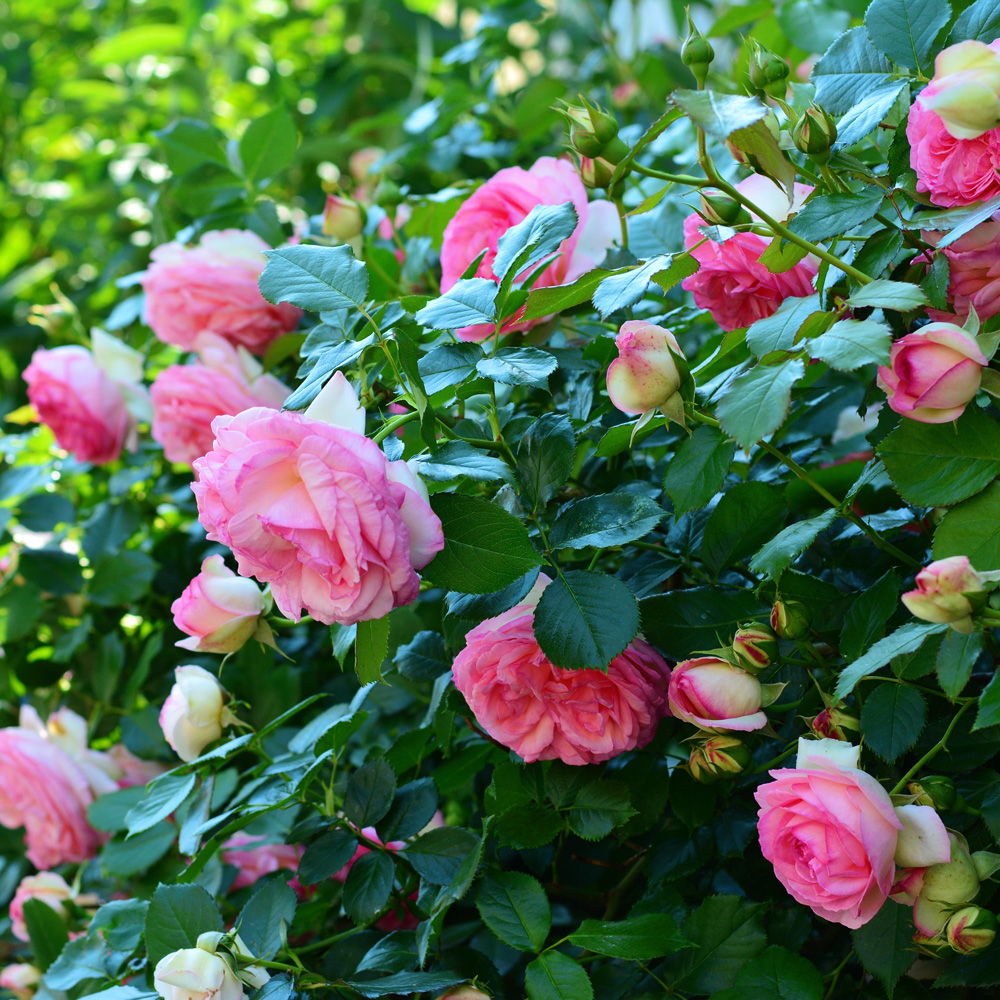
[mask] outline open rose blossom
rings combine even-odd
[[[170,606],[175,625],[190,637],[175,643],[180,647],[195,651],[218,653],[228,653],[239,649],[255,634],[261,616],[270,610],[273,601],[253,581],[237,575],[225,565],[222,555],[213,555],[204,560],[201,571]]]
[[[441,288],[443,293],[453,286],[480,252],[487,251],[474,276],[496,280],[492,267],[500,238],[511,227],[524,220],[535,206],[573,203],[578,217],[577,229],[562,243],[560,251],[544,269],[534,284],[535,288],[567,284],[599,265],[615,240],[621,238],[621,227],[617,210],[611,202],[600,200],[588,203],[586,190],[572,162],[543,156],[530,168],[511,167],[502,169],[467,199],[445,229],[441,254],[442,277]],[[493,333],[493,325],[479,324],[455,331],[462,340],[482,341]],[[504,327],[504,332],[524,329],[542,322],[545,318],[519,321],[515,320]]]
[[[989,580],[974,569],[967,556],[955,556],[933,562],[918,572],[915,579],[916,588],[902,595],[901,600],[906,607],[916,618],[935,623],[948,623],[956,630],[963,633],[971,633],[973,629],[972,615],[984,602]]]
[[[21,880],[10,904],[9,914],[12,922],[11,932],[20,940],[26,942],[30,939],[24,917],[24,905],[28,899],[35,899],[45,904],[61,917],[66,917],[65,903],[72,900],[74,896],[72,889],[62,876],[53,872],[43,872],[28,876]]]
[[[163,446],[168,461],[189,464],[209,451],[213,443],[212,421],[219,415],[233,415],[253,407],[279,409],[289,393],[288,387],[271,375],[264,374],[261,366],[244,347],[236,347],[217,334],[206,332],[196,338],[193,346],[198,352],[198,359],[192,364],[170,366],[159,373],[150,389],[153,408],[152,436]]]
[[[663,658],[641,638],[635,639],[604,671],[597,669],[566,670],[553,665],[544,655],[533,633],[534,607],[547,580],[543,579],[526,602],[477,626],[466,635],[466,644],[453,663],[453,681],[488,734],[529,762],[557,759],[572,765],[595,764],[646,744],[653,738],[660,718],[667,714],[666,690],[670,672]]]
[[[144,321],[160,340],[193,351],[197,335],[209,329],[235,344],[239,344],[261,356],[271,342],[297,325],[301,311],[288,303],[272,305],[263,298],[258,287],[258,279],[265,267],[267,244],[252,231],[228,229],[204,233],[198,245],[189,247],[177,242],[163,244],[152,251],[150,265],[142,278],[145,300]]]
[[[707,656],[679,662],[671,673],[669,687],[669,702],[671,715],[710,731],[750,731],[762,728],[768,720],[761,708],[763,694],[761,685],[755,676],[717,657]]]
[[[927,423],[946,423],[958,418],[981,387],[982,370],[989,362],[972,336],[954,324],[937,322],[928,325],[899,339],[891,345],[889,366],[879,366],[877,380],[879,387],[886,392],[888,404],[892,410],[911,419]]]
[[[940,116],[950,134],[959,139],[974,139],[1000,126],[1000,38],[989,45],[977,40],[966,40],[943,49],[936,57],[934,76],[922,95],[925,105]]]
[[[1000,211],[990,219],[977,226],[940,251],[947,257],[950,275],[948,297],[952,311],[927,309],[932,319],[947,322],[965,322],[972,306],[980,319],[984,321],[1000,313]],[[921,235],[925,242],[936,244],[947,234],[939,231],[922,231]]]
[[[444,545],[441,523],[428,504],[425,489],[405,461],[389,462],[377,445],[363,435],[365,414],[347,380],[338,372],[304,414],[256,408],[214,421],[215,447],[194,465],[199,481],[193,484],[201,520],[210,538],[232,548],[241,574],[270,584],[275,602],[284,615],[298,621],[304,611],[323,624],[348,623],[381,618],[395,607],[413,602],[420,588],[417,573]]]
[[[683,222],[685,246],[700,265],[698,271],[684,280],[681,286],[692,293],[698,307],[709,311],[716,322],[726,331],[749,326],[758,320],[772,315],[786,298],[808,296],[814,293],[813,280],[818,273],[819,261],[809,254],[788,271],[772,274],[758,258],[770,244],[770,238],[747,232],[738,233],[720,244],[707,239],[700,229],[708,224],[698,214],[692,214]],[[786,193],[775,183],[762,175],[755,174],[736,185],[737,189],[770,217],[781,223],[800,208],[814,188],[796,182],[791,205]],[[761,221],[751,210],[754,221]]]
[[[304,846],[268,842],[263,835],[253,836],[243,832],[237,832],[222,845],[221,858],[224,863],[236,867],[238,872],[230,888],[234,891],[254,884],[265,875],[282,869],[295,872],[304,852]]]

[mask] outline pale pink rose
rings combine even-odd
[[[135,419],[128,409],[125,392],[98,364],[91,352],[81,346],[66,346],[49,350],[44,348],[37,349],[23,375],[27,385],[27,395],[40,420],[51,429],[59,447],[73,454],[78,461],[104,465],[117,459],[124,447],[134,450],[137,440]]]
[[[304,849],[301,845],[268,843],[263,835],[253,836],[239,831],[222,844],[221,857],[222,861],[237,868],[238,872],[231,886],[231,892],[252,885],[266,875],[279,870],[297,871]],[[295,883],[292,888],[298,887],[297,880],[291,880]]]
[[[950,207],[970,204],[991,199],[1000,193],[1000,130],[994,129],[975,138],[963,139],[951,135],[942,119],[928,104],[934,93],[932,83],[916,99],[910,109],[906,129],[910,147],[910,165],[917,175],[917,191],[925,192],[936,205]]]
[[[361,206],[357,201],[336,194],[328,194],[324,208],[322,228],[323,234],[344,242],[353,240],[361,235],[365,224],[365,215]]]
[[[203,561],[201,572],[194,578],[171,606],[174,624],[190,637],[175,643],[180,647],[195,651],[219,653],[228,653],[239,649],[254,635],[261,615],[269,612],[272,602],[270,596],[262,592],[253,581],[236,575],[225,564],[221,555],[212,555]]]
[[[959,139],[974,139],[1000,126],[1000,38],[989,45],[977,40],[963,41],[945,48],[936,56],[934,76],[923,94],[925,105],[940,116],[950,134]]]
[[[0,987],[8,990],[19,1000],[29,1000],[34,996],[42,974],[41,970],[32,964],[22,963],[14,963],[6,966],[0,972]]]
[[[681,377],[674,355],[685,357],[674,336],[670,331],[651,323],[633,320],[623,323],[615,341],[620,356],[611,362],[607,374],[607,388],[612,404],[623,413],[636,414],[668,405],[680,389]],[[684,401],[678,400],[682,408]]]
[[[928,325],[895,341],[891,346],[889,366],[879,366],[877,380],[879,387],[886,392],[888,404],[892,410],[911,419],[928,423],[945,423],[957,419],[981,387],[982,370],[989,362],[972,336],[954,324],[937,322]]]
[[[679,662],[674,668],[670,677],[668,697],[671,715],[710,731],[750,731],[762,728],[768,720],[761,708],[763,693],[760,683],[755,676],[716,657],[707,656]]]
[[[123,743],[116,743],[109,749],[108,755],[114,762],[121,773],[118,782],[120,788],[144,786],[160,775],[167,769],[160,763],[143,760],[135,755]]]
[[[204,233],[198,245],[189,247],[177,242],[166,243],[153,250],[149,267],[142,277],[145,300],[144,321],[161,341],[192,351],[197,335],[209,330],[262,356],[271,342],[297,325],[301,310],[287,303],[272,305],[263,298],[258,287],[258,279],[265,266],[267,244],[253,232],[233,229]]]
[[[216,678],[200,666],[186,665],[175,669],[175,682],[160,712],[159,723],[167,742],[183,761],[193,761],[212,743],[220,738],[225,728],[236,721],[226,704],[226,693]]]
[[[242,1000],[245,996],[244,985],[231,966],[215,949],[207,934],[202,934],[198,940],[198,947],[178,950],[160,959],[154,970],[154,988],[163,1000]]]
[[[970,633],[973,628],[972,615],[983,602],[988,582],[973,568],[967,556],[955,556],[933,562],[918,572],[915,579],[917,588],[902,595],[901,600],[906,607],[916,618],[935,623],[947,623],[960,632]]]
[[[201,519],[210,540],[222,542],[234,550],[240,573],[270,584],[275,602],[285,616],[299,620],[303,611],[325,624],[354,622],[381,618],[395,607],[413,602],[420,586],[417,573],[443,546],[442,525],[427,503],[425,490],[405,461],[388,462],[378,446],[358,432],[311,417],[307,414],[253,408],[233,417],[218,417],[213,426],[216,436],[214,449],[194,464],[199,481],[193,484]]]
[[[963,323],[969,315],[971,305],[983,322],[1000,313],[1000,213],[996,213],[993,218],[979,225],[939,252],[943,253],[948,259],[950,274],[948,297],[954,312],[928,309],[928,315],[936,321]],[[936,244],[947,234],[940,232],[923,230],[921,234],[926,243]]]
[[[10,904],[9,913],[12,923],[12,932],[19,940],[27,942],[29,937],[24,918],[24,903],[30,899],[36,899],[48,906],[60,916],[65,918],[66,912],[65,903],[74,899],[73,891],[62,876],[53,872],[41,872],[35,875],[29,875],[21,880]]]
[[[492,269],[500,237],[511,227],[523,221],[535,206],[573,203],[578,217],[577,229],[561,244],[560,251],[544,269],[532,287],[538,288],[570,283],[584,273],[598,266],[615,240],[621,238],[621,226],[617,210],[611,202],[600,200],[588,203],[586,190],[573,164],[566,160],[543,157],[527,170],[517,167],[503,168],[468,198],[445,228],[441,255],[442,293],[451,288],[481,251],[487,251],[474,276],[497,280]],[[481,324],[455,331],[461,340],[482,341],[493,334],[493,325]],[[503,327],[503,333],[524,329],[543,322],[544,318],[520,321],[516,316]]]
[[[0,824],[11,829],[25,827],[28,859],[39,869],[50,869],[60,864],[82,862],[94,856],[106,837],[88,825],[86,811],[94,796],[85,774],[70,755],[34,731],[18,727],[0,729]]]
[[[895,814],[888,792],[873,778],[856,768],[843,768],[819,756],[810,760],[808,766],[769,771],[773,780],[758,787],[755,797],[759,807],[758,831],[762,853],[773,866],[778,879],[793,898],[824,919],[854,929],[871,920],[892,891],[895,873],[894,853],[901,824]]]
[[[193,345],[200,355],[193,364],[173,365],[160,372],[150,389],[153,406],[152,437],[163,445],[165,456],[169,461],[189,464],[209,451],[214,441],[212,422],[219,415],[233,415],[253,407],[280,408],[291,390],[272,375],[264,374],[260,364],[242,347],[235,347],[227,340],[211,332],[199,334]]]
[[[479,625],[466,634],[466,645],[453,662],[453,679],[479,723],[491,737],[513,750],[527,762],[557,759],[571,765],[595,764],[646,744],[653,738],[660,718],[667,714],[666,690],[670,672],[663,658],[642,638],[636,638],[604,671],[597,669],[565,669],[554,666],[543,653],[533,633],[534,603],[526,603]]]
[[[720,244],[707,239],[700,229],[708,225],[698,214],[692,214],[683,222],[685,246],[699,263],[699,271],[682,281],[682,287],[691,292],[698,307],[709,311],[721,328],[727,331],[747,326],[773,314],[787,297],[808,297],[814,292],[813,281],[818,272],[819,260],[809,254],[788,271],[773,274],[758,259],[771,242],[770,238],[747,232],[738,233]],[[736,185],[737,189],[766,214],[780,223],[801,208],[813,187],[795,183],[793,204],[779,186],[764,176],[755,174]],[[760,220],[753,211],[749,210],[756,222]]]

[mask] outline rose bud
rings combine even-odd
[[[760,98],[766,95],[777,97],[783,97],[787,89],[786,81],[790,73],[790,67],[786,61],[763,46],[755,40],[751,40],[751,53],[748,68],[748,75],[751,85]]]
[[[22,878],[10,904],[9,913],[12,923],[11,931],[15,937],[24,942],[30,941],[24,917],[24,905],[30,899],[38,900],[52,909],[57,915],[65,920],[67,915],[65,904],[75,898],[72,889],[62,876],[53,872],[42,872]]]
[[[701,192],[700,201],[701,214],[707,222],[718,225],[729,226],[750,224],[752,220],[750,215],[737,200],[715,189],[706,189]]]
[[[946,926],[946,934],[948,943],[954,951],[964,954],[982,950],[992,944],[996,936],[998,928],[997,918],[992,912],[977,906],[968,906],[952,915]]]
[[[339,195],[328,194],[324,211],[322,229],[324,235],[332,237],[343,242],[348,242],[360,236],[364,227],[364,216],[362,208],[357,202]]]
[[[225,692],[214,676],[199,666],[189,665],[175,668],[176,681],[160,713],[159,722],[167,742],[184,762],[196,759],[208,745],[220,738],[225,727],[236,722],[235,718],[225,704]]]
[[[383,148],[371,146],[358,149],[349,156],[349,171],[356,182],[360,184],[372,173],[373,167],[387,154]]]
[[[994,47],[996,42],[988,45],[980,41],[968,40],[948,47],[939,53],[935,61],[935,74],[922,96],[924,105],[939,115],[948,133],[956,139],[973,139],[1000,126],[1000,55]]]
[[[617,164],[627,153],[627,147],[618,137],[619,126],[616,117],[581,98],[583,102],[583,107],[569,105],[563,112],[570,125],[570,146],[582,156],[592,158],[602,157],[613,164]]]
[[[438,1000],[490,1000],[489,995],[470,985],[465,985],[452,988],[436,999]]]
[[[968,634],[973,631],[972,615],[984,604],[988,581],[973,568],[966,556],[955,556],[933,562],[916,574],[917,588],[902,595],[901,601],[916,618],[935,623],[948,623],[957,631]]]
[[[940,812],[946,812],[953,808],[959,798],[953,780],[945,776],[933,775],[922,778],[916,782],[910,782],[907,787],[908,791],[916,797],[916,805],[931,806]]]
[[[829,738],[848,741],[847,729],[857,733],[860,728],[858,719],[839,705],[826,708],[808,722],[812,731],[818,738]]]
[[[837,137],[837,127],[832,117],[821,107],[813,102],[790,129],[791,139],[798,150],[806,154],[817,163],[824,164],[829,158],[831,148]]]
[[[245,983],[253,987],[260,987],[270,979],[269,974],[258,966],[247,966],[237,974],[232,964],[217,951],[223,936],[220,932],[207,932],[198,937],[196,947],[175,951],[163,957],[157,964],[154,971],[154,988],[164,1000],[243,1000]],[[250,959],[245,947],[238,936],[229,948],[234,957]]]
[[[42,975],[41,969],[31,964],[23,963],[15,963],[5,966],[0,973],[0,987],[8,990],[19,1000],[28,1000],[35,995],[36,989]]]
[[[965,839],[960,834],[949,833],[951,845],[951,858],[950,862],[931,865],[926,868],[920,893],[915,902],[913,917],[915,925],[920,933],[928,937],[942,933],[954,909],[973,900],[979,890],[980,880]]]
[[[221,555],[213,555],[204,560],[201,571],[189,584],[171,606],[175,625],[190,637],[179,641],[175,645],[194,651],[220,653],[229,653],[241,648],[257,631],[260,617],[271,610],[273,598],[261,591],[255,581],[238,576],[226,566]]]
[[[877,384],[886,392],[888,404],[892,410],[911,419],[927,423],[945,423],[957,419],[980,389],[983,367],[989,363],[975,340],[960,327],[950,323],[935,322],[896,341],[891,345],[889,366],[878,366]]]
[[[754,623],[738,628],[733,640],[732,649],[739,666],[751,673],[757,673],[769,666],[778,655],[777,637],[773,630],[766,625]]]
[[[800,602],[780,599],[773,604],[770,620],[771,626],[780,638],[794,640],[801,639],[809,635],[810,615],[805,607]]]
[[[681,48],[681,60],[690,69],[698,84],[699,88],[703,88],[707,77],[708,69],[715,56],[714,49],[702,32],[695,27],[688,10],[687,20],[689,33]]]
[[[625,321],[615,341],[620,356],[612,361],[607,371],[607,388],[612,404],[623,413],[638,414],[658,408],[676,420],[683,417],[683,401],[679,392],[682,382],[682,376],[676,359],[684,356],[672,332],[645,321]]]
[[[723,778],[735,776],[743,771],[750,763],[751,757],[749,749],[737,738],[728,736],[716,736],[693,748],[689,758],[689,769],[692,776],[701,783],[710,784]]]
[[[762,709],[763,691],[757,678],[717,657],[707,656],[678,663],[671,675],[668,690],[668,701],[671,712],[675,717],[709,731],[750,731],[762,728],[768,721]]]
[[[602,157],[595,158],[581,157],[579,165],[579,171],[582,182],[588,189],[599,188],[606,188],[614,173],[614,165]]]

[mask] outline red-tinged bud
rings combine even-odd
[[[732,645],[733,653],[739,666],[751,673],[758,673],[770,665],[778,655],[778,645],[776,633],[766,625],[754,623],[740,627],[735,634]]]
[[[997,934],[998,926],[997,917],[991,912],[979,906],[970,906],[962,909],[951,916],[946,927],[946,935],[948,943],[954,951],[964,954],[968,954],[985,949],[992,944]]]
[[[815,717],[809,721],[810,728],[815,735],[821,738],[828,738],[849,741],[848,731],[858,732],[860,728],[858,718],[839,706],[827,707]]]
[[[810,616],[804,605],[796,601],[778,599],[773,606],[770,619],[771,626],[780,638],[793,640],[805,638],[809,634]]]
[[[751,762],[750,750],[739,739],[729,736],[716,736],[695,747],[690,754],[689,763],[690,774],[699,782],[709,784],[725,778],[730,778],[744,771]]]

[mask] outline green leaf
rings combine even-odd
[[[430,456],[420,460],[419,472],[423,479],[438,482],[449,482],[464,476],[476,481],[492,482],[498,479],[510,479],[510,469],[505,462],[486,453],[463,441],[448,441]]]
[[[734,457],[736,445],[718,430],[707,425],[698,425],[690,436],[683,439],[680,445],[670,458],[664,478],[664,490],[672,501],[676,517],[703,506],[722,489],[726,474]]]
[[[772,366],[758,366],[734,379],[719,403],[716,411],[723,430],[732,437],[747,451],[760,439],[769,435],[779,428],[787,416],[790,404],[792,386],[804,375],[805,367],[801,360],[795,359]]]
[[[623,651],[639,631],[639,612],[636,600],[626,584],[617,578],[597,572],[574,570],[563,574],[545,588],[535,611],[534,634],[545,656],[556,666],[571,669],[595,668],[606,670],[611,661]]]
[[[862,927],[852,930],[851,935],[855,951],[865,970],[883,983],[890,998],[893,994],[895,984],[913,963],[912,941],[914,929],[910,908],[900,905],[885,905]]]
[[[65,917],[40,899],[29,898],[24,901],[23,916],[34,957],[34,964],[44,972],[56,959],[69,940]]]
[[[572,471],[576,447],[576,438],[569,418],[563,413],[545,413],[531,424],[519,443],[517,455],[517,475],[521,484],[523,497],[532,513],[544,507],[562,488]]]
[[[90,825],[99,830],[107,832],[116,832],[127,828],[126,816],[132,808],[144,800],[146,791],[145,786],[135,786],[104,794],[91,802],[87,809],[87,820]]]
[[[344,884],[343,893],[343,904],[349,918],[359,924],[367,924],[374,920],[384,909],[389,899],[392,889],[395,871],[393,862],[386,852],[371,851],[358,859],[351,867]]]
[[[839,371],[852,371],[866,364],[884,365],[888,363],[891,340],[891,331],[886,325],[872,320],[840,320],[820,336],[806,340],[803,345],[812,357]]]
[[[525,873],[496,871],[487,873],[480,885],[476,898],[476,907],[484,923],[504,943],[520,951],[539,952],[544,946],[551,927],[551,912],[548,899],[537,879]]]
[[[910,503],[926,507],[951,505],[980,492],[1000,474],[1000,424],[972,404],[955,423],[929,424],[903,418],[898,427],[878,445],[877,450],[898,493]]]
[[[500,591],[482,595],[471,595],[452,592],[445,596],[449,613],[460,618],[473,619],[479,621],[496,616],[520,603],[537,581],[539,570],[535,568],[513,583]],[[447,663],[447,670],[451,665],[451,658],[444,657],[442,644],[442,657]]]
[[[525,986],[528,1000],[593,1000],[593,988],[586,971],[570,957],[558,951],[548,951],[531,962],[525,971]]]
[[[87,594],[89,600],[102,606],[114,607],[128,605],[144,597],[149,588],[157,568],[157,563],[147,553],[130,548],[114,552],[105,552],[92,565],[94,573],[89,582]]]
[[[378,979],[346,979],[345,984],[365,998],[378,998],[386,996],[413,996],[424,993],[435,994],[465,981],[465,977],[445,972],[417,972],[403,971]]]
[[[300,861],[297,874],[300,884],[310,885],[325,881],[343,869],[353,857],[358,847],[358,840],[350,833],[343,830],[333,830],[325,833],[307,847]]]
[[[861,656],[842,671],[838,679],[834,694],[838,700],[847,696],[859,680],[875,672],[888,664],[893,658],[916,651],[928,636],[945,631],[950,626],[917,622],[911,622],[902,626],[883,639],[876,642]]]
[[[631,806],[629,790],[623,781],[612,779],[598,779],[585,784],[575,796],[569,812],[569,827],[577,836],[590,841],[601,840],[617,827],[623,824],[637,813]]]
[[[926,295],[918,285],[883,279],[876,279],[859,289],[847,299],[847,304],[856,307],[875,307],[902,312],[908,312],[929,304]]]
[[[197,780],[197,775],[193,773],[188,775],[174,775],[166,776],[147,786],[145,798],[130,809],[124,820],[130,836],[146,831],[175,812],[193,791]]]
[[[747,963],[738,973],[735,982],[734,993],[741,991],[755,991],[754,996],[769,1000],[823,1000],[823,978],[817,968],[808,960],[780,946],[770,946],[761,954]]]
[[[112,64],[122,64],[148,56],[174,55],[183,56],[189,47],[188,32],[182,24],[157,23],[153,22],[119,30],[102,39],[90,49],[86,57],[88,62],[95,66],[104,66]]]
[[[889,570],[870,587],[859,593],[852,602],[846,614],[840,640],[840,651],[846,660],[850,661],[859,658],[873,642],[883,637],[886,623],[899,606],[899,582],[895,571]]]
[[[995,673],[986,687],[980,695],[976,718],[971,730],[974,732],[981,729],[1000,724],[1000,673]]]
[[[643,635],[670,659],[679,661],[687,658],[696,651],[728,644],[735,630],[741,622],[760,617],[766,609],[750,590],[724,592],[717,588],[702,587],[688,590],[676,590],[646,598],[640,602]]]
[[[671,255],[657,255],[634,269],[610,275],[603,280],[593,295],[593,304],[603,319],[617,311],[635,305],[645,296],[650,281],[657,274],[669,270],[672,260]]]
[[[331,247],[299,245],[266,251],[267,263],[259,281],[260,292],[270,303],[289,302],[303,309],[315,312],[348,308],[362,308],[368,292],[368,274],[364,263],[355,259],[352,249],[346,245]]]
[[[218,130],[204,122],[192,119],[183,118],[174,122],[165,128],[153,133],[163,145],[167,165],[174,174],[181,175],[206,162],[213,163],[229,170],[229,163],[224,146],[225,138]]]
[[[195,947],[198,935],[210,931],[223,931],[223,923],[212,897],[199,885],[161,885],[154,894],[147,913],[145,925],[145,942],[150,964],[154,966],[165,956],[177,950]]]
[[[524,314],[524,319],[537,319],[564,311],[589,300],[600,283],[610,274],[623,273],[627,270],[611,271],[601,268],[594,268],[570,284],[531,289]]]
[[[424,880],[436,885],[448,885],[455,877],[469,853],[476,848],[479,838],[469,830],[453,827],[439,827],[425,833],[419,837],[402,852],[413,867]]]
[[[755,553],[766,540],[773,537],[784,523],[785,507],[783,492],[779,487],[759,482],[738,483],[722,495],[705,524],[700,552],[704,564],[716,575],[723,569]]]
[[[844,115],[837,124],[837,147],[848,147],[861,141],[877,128],[898,102],[900,94],[907,85],[906,81],[895,80],[884,83],[867,94]]]
[[[936,657],[935,666],[937,678],[943,692],[953,701],[960,695],[971,675],[974,666],[984,647],[985,637],[983,633],[963,634],[950,629],[943,638]]]
[[[579,218],[571,201],[557,205],[535,205],[524,220],[509,229],[500,237],[492,270],[498,279],[503,279],[513,270],[512,278],[516,278],[560,249],[562,242],[574,233]]]
[[[74,553],[66,552],[58,548],[25,549],[20,555],[17,565],[19,573],[31,584],[55,596],[62,596],[80,593],[83,589],[83,575],[78,556]]]
[[[442,344],[421,357],[418,363],[418,370],[423,380],[426,393],[432,395],[443,389],[460,385],[476,370],[476,363],[484,357],[482,347],[475,343]]]
[[[495,299],[498,287],[494,280],[486,278],[467,278],[458,280],[449,290],[439,297],[432,300],[416,314],[417,322],[430,329],[451,330],[472,325],[493,324],[496,317]]]
[[[110,949],[130,953],[138,947],[142,939],[147,911],[150,905],[148,900],[130,899],[126,900],[114,900],[103,905],[98,909],[89,925],[88,934],[96,934],[99,930]]]
[[[406,839],[422,831],[433,818],[438,804],[438,793],[432,778],[423,778],[406,784],[398,789],[388,812],[377,824],[379,835],[383,842]]]
[[[1000,10],[994,0],[978,0],[963,11],[955,22],[950,39],[952,44],[969,39],[981,41],[988,44],[1000,35]]]
[[[970,205],[933,212],[923,213],[914,221],[922,228],[938,231],[947,230],[949,235],[935,241],[937,247],[942,249],[950,245],[966,233],[992,217],[1000,206],[1000,194],[986,201]]]
[[[358,622],[355,639],[355,670],[361,685],[382,680],[381,667],[388,653],[390,624],[388,614],[380,619]]]
[[[845,114],[860,100],[888,81],[892,68],[888,60],[872,44],[864,27],[855,27],[847,31],[836,40],[816,64],[811,75],[816,88],[815,100],[833,114]]]
[[[884,196],[883,190],[877,186],[869,186],[857,192],[822,195],[811,198],[787,225],[790,230],[808,241],[818,243],[832,236],[847,233],[870,219],[877,213]]]
[[[305,379],[286,399],[282,408],[286,410],[301,410],[306,408],[318,394],[330,375],[337,370],[351,364],[359,358],[367,347],[374,343],[374,334],[358,340],[350,340],[339,343],[319,354],[314,365],[309,371]]]
[[[961,555],[966,555],[973,566],[982,571],[1000,570],[1000,483],[993,482],[977,495],[949,509],[935,531],[933,543],[933,555],[935,560]]]
[[[575,499],[561,507],[548,535],[549,545],[555,549],[562,548],[603,547],[618,546],[643,538],[658,525],[664,516],[662,508],[648,496],[631,493],[612,493]]]
[[[767,114],[768,108],[754,97],[727,95],[711,90],[696,91],[677,89],[672,92],[669,99],[680,108],[697,127],[722,143],[735,131],[749,127]]]
[[[865,744],[890,764],[915,744],[925,724],[927,708],[923,695],[914,688],[898,684],[885,683],[877,686],[865,699],[861,714],[861,730]]]
[[[45,976],[44,985],[48,990],[61,992],[69,990],[86,980],[106,981],[112,978],[110,974],[113,966],[112,958],[102,940],[86,935],[68,943],[48,968]]]
[[[106,845],[99,857],[103,867],[109,874],[122,877],[135,875],[147,870],[161,858],[172,846],[178,835],[177,827],[163,820],[151,828],[124,841],[116,839]]]
[[[790,297],[785,299],[773,314],[755,322],[747,329],[746,344],[757,357],[761,357],[773,351],[786,351],[792,348],[797,333],[811,314],[821,309],[819,295],[812,295],[805,297]]]
[[[479,374],[496,382],[511,385],[528,385],[544,389],[548,387],[548,377],[558,366],[558,360],[551,354],[538,348],[526,347],[504,347],[491,356],[481,359],[476,366]]]
[[[615,958],[636,961],[646,961],[666,955],[690,946],[680,931],[673,917],[668,914],[654,914],[650,913],[617,921],[584,920],[578,929],[568,937],[571,943],[588,951]]]
[[[762,173],[770,177],[787,191],[791,190],[796,176],[795,167],[781,148],[778,141],[765,122],[761,120],[745,128],[733,132],[728,139],[730,145],[740,150],[755,173]],[[773,240],[771,246],[777,245],[781,241]]]
[[[489,501],[459,494],[435,494],[431,499],[431,506],[442,522],[445,540],[444,548],[421,572],[422,577],[449,590],[470,594],[483,594],[499,591],[542,564],[542,557],[532,546],[526,529],[520,520]]]
[[[950,19],[951,9],[947,0],[873,0],[865,15],[865,26],[872,43],[898,65],[913,69],[921,69],[929,65],[937,35]]]
[[[298,135],[288,109],[279,106],[251,122],[247,127],[239,144],[239,154],[245,178],[250,181],[259,183],[273,177],[292,161],[298,142]]]
[[[277,878],[269,881],[256,891],[240,912],[237,921],[240,936],[251,955],[264,960],[270,960],[278,953],[287,937],[295,915],[297,901],[295,892],[284,880]]]
[[[344,809],[347,816],[355,826],[361,828],[374,825],[385,816],[389,809],[396,791],[396,776],[389,764],[378,758],[364,765],[352,774],[348,782],[344,800]]]
[[[812,518],[794,523],[781,531],[770,541],[766,543],[750,561],[751,570],[758,573],[765,573],[777,582],[791,561],[811,546],[819,534],[830,526],[837,515],[834,510],[828,510]]]
[[[904,238],[901,232],[896,229],[882,229],[871,236],[863,243],[854,260],[854,266],[866,274],[874,278],[883,272],[888,265],[892,262],[903,246]]]
[[[688,277],[696,273],[700,267],[699,261],[688,253],[674,255],[670,268],[659,272],[653,276],[654,282],[660,286],[663,291],[668,291]]]

